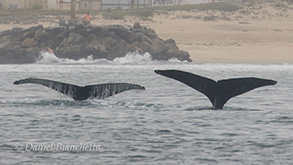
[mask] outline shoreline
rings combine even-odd
[[[124,20],[107,20],[100,17],[92,21],[92,25],[101,25],[120,24],[133,26],[134,22],[138,22],[143,26],[154,29],[158,36],[163,39],[166,40],[170,38],[174,39],[180,49],[189,52],[190,56],[194,63],[201,64],[211,64],[215,63],[226,64],[293,64],[293,22],[290,18],[280,20],[276,19],[268,20],[252,20],[248,21],[244,24],[239,21],[212,21],[208,22],[204,21],[178,18],[170,18],[165,15],[157,15],[153,17],[153,21],[141,21],[135,18],[128,18]],[[32,26],[36,26],[36,24],[29,25],[9,24],[0,24],[0,31],[11,29],[14,27],[19,27],[28,28]],[[57,23],[47,22],[39,22],[45,27],[58,25]]]
[[[293,55],[291,55],[293,51],[293,45],[278,46],[277,50],[272,44],[271,46],[267,45],[268,46],[244,46],[236,47],[238,46],[231,47],[221,48],[223,47],[217,48],[210,48],[208,47],[197,50],[190,50],[189,52],[194,63],[198,63],[202,64],[207,63],[233,64],[293,64]],[[182,49],[189,46],[178,46]]]
[[[165,39],[169,38],[173,38],[176,42],[179,48],[189,52],[193,62],[203,64],[207,63],[240,64],[293,64],[293,21],[275,20],[252,21],[247,24],[241,24],[238,22],[223,21],[209,22],[198,21],[178,20],[165,20],[161,19],[162,23],[154,24],[150,22],[149,27],[153,28],[161,38]]]

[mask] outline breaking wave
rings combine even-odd
[[[126,54],[126,56],[118,58],[116,58],[112,61],[115,63],[122,64],[136,64],[149,63],[153,61],[152,58],[152,56],[148,53],[141,54],[137,52],[130,52]]]
[[[39,57],[36,62],[37,63],[42,64],[46,64],[63,63],[91,63],[95,62],[95,61],[92,56],[88,56],[87,58],[81,58],[83,59],[76,60],[65,58],[59,58],[52,53],[46,52],[41,52]]]
[[[66,58],[59,58],[52,53],[46,52],[41,52],[39,57],[36,61],[36,63],[41,64],[60,64],[58,63],[65,64],[76,64],[74,63],[81,64],[90,64],[88,63],[97,64],[143,64],[162,63],[160,62],[152,59],[152,56],[148,53],[140,54],[142,53],[136,52],[130,52],[125,55],[127,56],[116,58],[112,61],[105,59],[94,59],[92,55],[88,56],[88,57],[77,60],[70,59]],[[167,62],[177,63],[181,63],[181,61],[177,59],[171,59]]]

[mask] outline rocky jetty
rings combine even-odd
[[[141,53],[149,52],[154,60],[168,60],[174,58],[183,61],[191,61],[188,52],[180,50],[173,39],[163,40],[159,38],[154,30],[142,26],[138,23],[135,23],[133,27],[122,25],[92,26],[86,27],[82,25],[79,25],[72,29],[67,29],[61,26],[45,28],[41,25],[32,27],[28,29],[19,28],[15,28],[6,31],[0,32],[0,64],[11,64],[34,63],[40,55],[40,52],[49,48],[53,50],[55,55],[60,58],[65,58],[77,60],[81,58],[85,58],[91,55],[95,59],[105,59],[112,60],[118,57],[123,57],[129,52],[133,52],[137,51]]]

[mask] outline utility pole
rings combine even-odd
[[[88,7],[89,11],[92,9],[93,9],[93,4],[94,4],[93,0],[88,0],[89,4],[89,9]]]
[[[71,0],[71,19],[75,19],[76,17],[76,0]]]
[[[134,7],[134,0],[131,0],[131,9],[135,8]]]

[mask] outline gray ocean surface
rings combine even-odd
[[[0,65],[0,164],[166,164],[224,164],[245,164],[286,165],[293,164],[293,65],[289,64],[275,65],[218,64],[201,64],[180,62],[173,60],[166,62],[151,61],[148,55],[132,55],[112,61],[85,59],[74,61],[44,55],[38,63],[22,65]],[[179,69],[217,80],[241,77],[256,77],[277,80],[278,85],[262,87],[231,99],[225,106],[223,110],[212,110],[212,106],[206,96],[181,83],[153,73],[157,69]],[[49,79],[79,85],[123,82],[139,84],[146,87],[145,91],[134,90],[121,93],[103,100],[96,99],[77,102],[66,96],[46,87],[34,84],[13,85],[13,81],[29,77]]]

